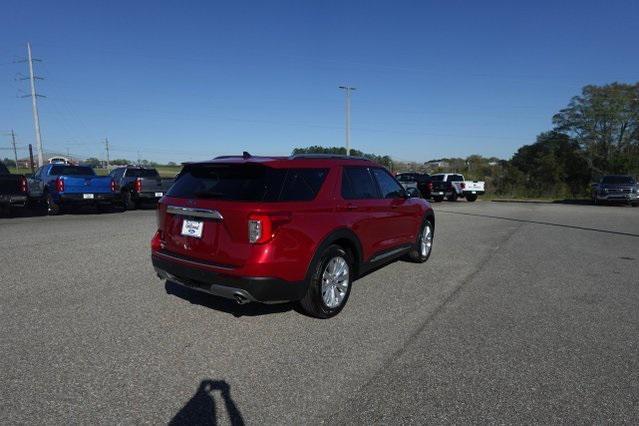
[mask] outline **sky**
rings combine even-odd
[[[85,157],[105,158],[104,138],[110,141],[111,158],[144,159],[161,162],[201,160],[224,154],[289,155],[293,148],[313,145],[342,146],[345,142],[344,93],[337,86],[353,85],[351,147],[405,161],[425,161],[437,158],[477,154],[508,159],[521,145],[533,143],[537,134],[552,128],[552,116],[587,84],[604,84],[616,81],[632,83],[639,81],[639,2],[633,0],[579,1],[291,1],[24,1],[4,0],[0,33],[0,157],[11,157],[9,130],[15,129],[21,158],[26,155],[25,147],[35,141],[30,99],[20,97],[29,93],[26,64],[18,62],[26,56],[26,42],[31,42],[36,63],[37,91],[47,97],[38,99],[44,150]]]

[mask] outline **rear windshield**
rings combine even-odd
[[[632,177],[628,176],[605,176],[602,180],[603,185],[604,184],[618,184],[620,185],[627,184],[631,185],[635,183],[635,181]]]
[[[9,172],[7,168],[4,164],[0,162],[0,174],[9,174]]]
[[[444,175],[433,175],[432,177],[431,175],[431,180],[434,181],[443,181],[444,177]]]
[[[91,175],[95,175],[95,171],[90,167],[80,166],[54,165],[50,171],[50,175],[84,176]]]
[[[186,166],[166,195],[171,197],[184,198],[218,199],[240,201],[262,201],[266,202],[283,201],[306,201],[314,199],[324,182],[329,169],[278,169],[257,165],[215,165],[204,165]]]
[[[127,177],[144,178],[154,178],[159,177],[159,176],[158,172],[154,169],[127,169],[126,174]]]

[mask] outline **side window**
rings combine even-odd
[[[290,169],[287,173],[279,199],[279,201],[308,201],[314,199],[318,193],[324,181],[328,171],[327,169]]]
[[[378,198],[378,195],[375,183],[367,167],[343,167],[341,194],[344,199],[371,199]]]
[[[398,198],[402,196],[404,192],[403,188],[397,183],[385,169],[379,168],[373,168],[372,172],[379,186],[382,198],[389,199],[394,198]]]

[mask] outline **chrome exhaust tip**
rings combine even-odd
[[[239,304],[241,305],[246,304],[250,302],[247,298],[247,297],[240,293],[235,293],[233,296],[235,301]]]

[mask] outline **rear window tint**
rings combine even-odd
[[[327,169],[289,169],[280,194],[279,201],[305,201],[314,199],[321,187],[328,171]]]
[[[259,165],[233,165],[213,164],[207,165],[186,166],[168,192],[166,196],[181,198],[189,198],[218,199],[238,201],[259,201],[264,202],[287,201],[303,201],[315,198],[327,174],[327,169],[277,169]]]
[[[341,194],[344,199],[371,199],[378,198],[377,187],[367,167],[345,167],[343,170],[342,179]]]
[[[96,174],[93,169],[89,167],[80,166],[76,166],[56,165],[57,166],[52,166],[49,174],[51,175],[84,176],[92,176]]]
[[[139,178],[137,177],[146,178],[155,178],[159,177],[157,170],[153,169],[127,169],[126,172],[126,177],[132,177]]]
[[[9,172],[7,168],[4,164],[0,162],[0,174],[9,174]]]

